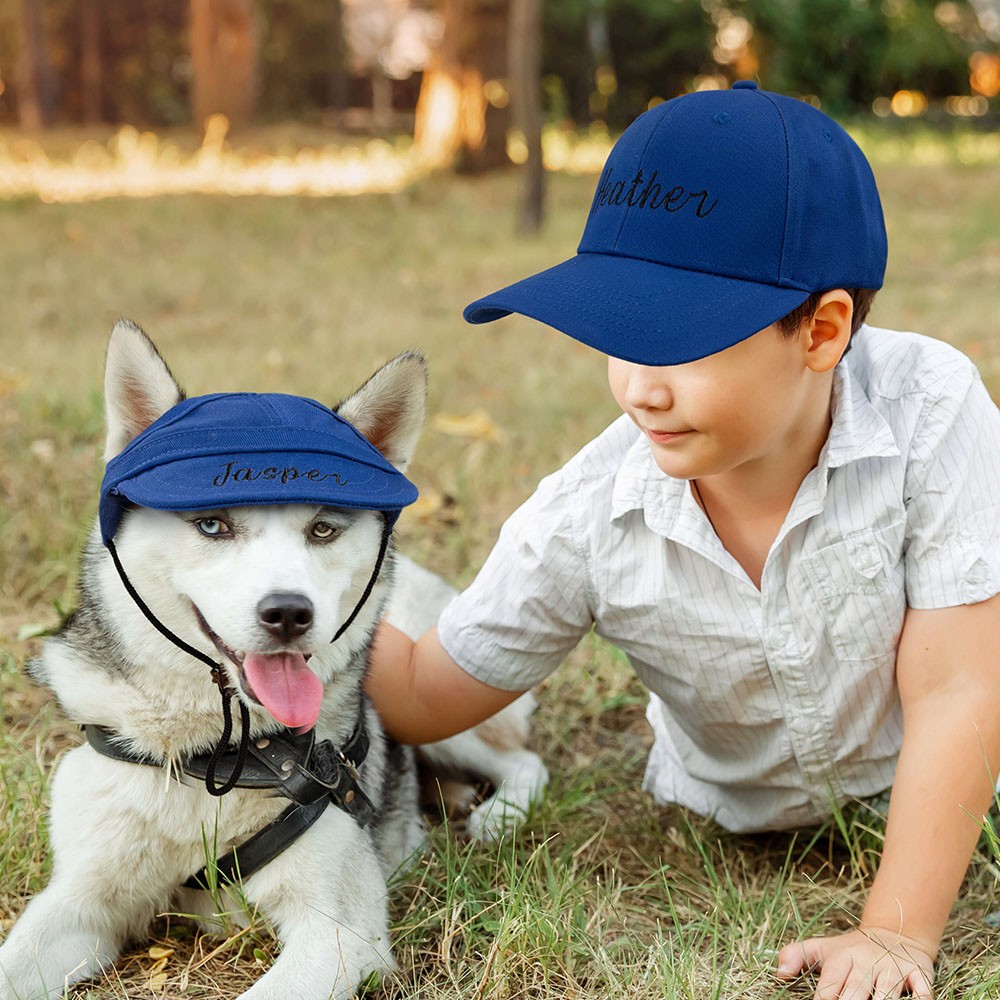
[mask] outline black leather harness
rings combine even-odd
[[[185,881],[186,888],[210,888],[222,881],[231,882],[244,879],[280,854],[316,821],[331,803],[352,817],[363,827],[377,817],[376,808],[360,787],[358,770],[368,754],[370,742],[362,713],[353,733],[339,750],[329,740],[316,741],[314,730],[297,736],[286,731],[264,736],[250,742],[241,771],[239,750],[228,750],[220,754],[204,754],[183,758],[174,776],[183,783],[186,779],[203,780],[211,768],[226,783],[236,774],[235,787],[267,790],[292,801],[292,805],[259,832]],[[83,729],[92,748],[106,757],[138,765],[164,767],[163,761],[124,749],[117,734],[99,725],[84,725]]]

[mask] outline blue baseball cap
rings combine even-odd
[[[166,511],[211,510],[235,506],[290,503],[308,503],[385,512],[390,524],[418,495],[416,487],[353,426],[321,403],[304,397],[281,394],[223,393],[191,398],[178,403],[149,426],[107,463],[100,496],[99,521],[103,543],[113,539],[128,503]]]
[[[537,319],[606,354],[645,365],[677,365],[717,353],[775,323],[816,293],[836,288],[876,289],[882,286],[887,256],[887,241],[880,199],[870,166],[858,146],[838,124],[808,103],[759,89],[752,81],[739,81],[730,90],[692,93],[658,105],[635,120],[615,144],[603,169],[576,257],[471,303],[463,313],[470,323],[486,323],[516,312]]]

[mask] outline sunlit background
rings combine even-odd
[[[0,0],[0,197],[36,196],[52,202],[179,193],[329,196],[398,191],[432,170],[486,171],[530,160],[537,125],[545,170],[597,171],[615,135],[638,113],[681,92],[726,87],[737,78],[757,78],[764,86],[801,97],[841,119],[861,138],[881,137],[873,157],[895,161],[985,163],[1000,161],[997,112],[1000,89],[1000,2],[996,0],[609,0],[326,0],[191,0],[187,3],[83,0]]]

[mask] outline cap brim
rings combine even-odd
[[[782,288],[676,268],[628,257],[586,252],[473,302],[463,312],[467,322],[478,324],[490,322],[516,312],[540,321],[610,356],[645,365],[662,366],[682,364],[720,352],[778,321],[808,299],[808,290]]]

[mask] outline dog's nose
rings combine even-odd
[[[304,594],[279,592],[267,595],[257,605],[258,619],[263,628],[276,638],[287,642],[302,635],[308,631],[313,621],[313,604]]]

